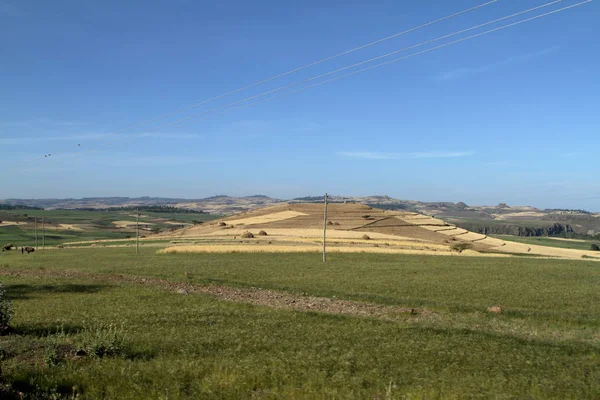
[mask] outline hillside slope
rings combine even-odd
[[[363,252],[470,255],[498,255],[517,254],[579,259],[586,257],[599,257],[594,252],[523,244],[493,238],[459,228],[442,220],[418,213],[377,209],[363,204],[347,203],[336,203],[328,205],[327,232],[329,251],[348,252]],[[195,238],[199,240],[195,245],[177,246],[164,250],[168,252],[273,251],[319,251],[323,233],[323,205],[314,203],[287,203],[238,214],[204,224],[177,230],[164,235],[173,239]]]

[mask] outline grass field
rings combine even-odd
[[[573,249],[584,250],[590,250],[591,245],[594,244],[600,245],[600,241],[588,240],[577,241],[561,240],[545,237],[531,237],[507,235],[490,235],[490,236],[505,240],[527,244],[538,245],[553,247]],[[600,257],[600,252],[598,254]]]
[[[11,226],[4,226],[0,223],[0,244],[12,243],[18,246],[33,246],[35,242],[35,228],[32,217],[38,217],[38,243],[40,247],[42,230],[41,219],[43,216],[45,223],[45,245],[53,246],[67,242],[106,239],[124,239],[135,235],[135,228],[120,228],[114,225],[113,222],[127,220],[135,225],[135,217],[131,211],[100,211],[56,210],[1,210],[0,215],[0,221],[26,221],[27,225]],[[170,213],[144,212],[140,218],[140,225],[149,224],[148,226],[164,231],[189,224],[193,221],[208,221],[219,217],[214,215],[189,213]]]
[[[146,248],[137,257],[131,248],[91,249],[59,249],[28,255],[13,253],[0,255],[0,276],[16,306],[13,333],[0,338],[3,351],[2,372],[6,383],[30,396],[55,393],[65,395],[80,394],[80,398],[311,398],[591,398],[600,398],[600,270],[597,263],[580,261],[357,254],[333,254],[325,265],[316,254],[192,254],[158,255]],[[310,306],[319,297],[326,304],[372,305],[389,311],[356,316],[348,306],[345,311],[314,312]],[[73,357],[75,349],[113,349],[103,357]],[[488,314],[486,307],[500,304],[506,311],[502,314]],[[261,305],[252,304],[251,297],[270,292]],[[298,299],[285,304],[275,303],[277,296]],[[232,289],[249,296],[226,297]],[[210,289],[211,295],[194,290]],[[416,308],[413,314],[401,310]]]

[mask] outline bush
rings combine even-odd
[[[465,250],[470,249],[473,247],[473,244],[464,242],[460,243],[456,243],[450,246],[451,250],[456,251],[460,253]]]
[[[369,240],[371,239],[368,235],[364,234],[362,237],[362,240]]]
[[[597,244],[591,244],[590,249],[593,251],[600,251],[600,246]]]
[[[14,311],[12,303],[6,296],[6,292],[3,285],[0,283],[0,334],[4,333],[9,327],[11,321],[14,315]]]

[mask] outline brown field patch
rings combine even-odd
[[[0,223],[0,228],[10,226],[14,226],[25,225],[28,223],[26,222],[8,221],[5,220]]]
[[[123,220],[121,221],[113,221],[112,224],[116,226],[114,227],[121,228],[135,228],[137,223],[135,222],[137,221],[127,221]],[[150,225],[154,225],[154,223],[144,222],[140,221],[139,226],[140,224],[140,230],[143,226]]]

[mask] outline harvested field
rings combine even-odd
[[[581,260],[584,256],[593,259],[600,259],[598,252],[563,248],[562,248],[520,243],[488,237],[488,238],[478,242],[489,246],[495,250],[499,250],[508,253],[512,253],[531,254],[552,257]]]
[[[67,230],[82,231],[85,229],[82,229],[80,225],[76,224],[72,224],[60,223],[62,224],[57,224],[54,228],[58,230]]]
[[[532,246],[488,238],[484,235],[468,231],[432,217],[411,212],[378,210],[361,204],[341,204],[333,203],[328,207],[328,222],[327,237],[329,241],[338,241],[340,245],[336,251],[341,252],[359,252],[388,253],[417,251],[418,252],[450,252],[451,238],[474,245],[471,251],[478,254],[503,253],[533,255],[574,259],[594,256],[592,252],[580,250],[573,252],[568,249],[556,249],[552,247]],[[296,251],[313,251],[311,247],[304,249],[299,249],[299,244],[310,245],[320,243],[323,232],[323,205],[294,203],[279,205],[245,213],[236,218],[218,220],[209,225],[188,227],[159,236],[171,239],[183,238],[214,239],[212,240],[239,238],[248,230],[256,237],[261,230],[268,232],[272,252],[287,252],[292,245]],[[254,237],[252,244],[244,244],[240,246],[251,245],[252,249],[216,248],[216,252],[230,251],[261,252],[265,250],[255,245],[257,239]],[[385,242],[404,242],[393,249],[387,248]],[[207,244],[191,251],[212,252],[206,248],[212,244]],[[372,240],[366,242],[361,239],[367,236]],[[223,229],[219,224],[227,224],[227,229]],[[180,249],[173,252],[184,252]]]
[[[289,237],[294,238],[322,238],[323,234],[323,229],[308,229],[304,228],[296,229],[287,228],[287,229],[278,228],[268,229],[268,236],[272,238],[285,238]],[[360,239],[364,234],[363,232],[355,231],[348,231],[328,229],[327,232],[327,237],[333,239]],[[403,237],[392,235],[377,233],[369,234],[373,239],[406,240],[411,240],[411,237]],[[228,236],[240,236],[248,229],[238,229],[234,228],[225,233]],[[207,234],[206,236],[223,236],[223,231],[215,231]],[[260,231],[257,229],[249,230],[255,234],[256,234]]]
[[[293,218],[307,214],[301,212],[291,211],[284,211],[280,212],[269,214],[253,217],[238,219],[232,219],[226,220],[226,223],[233,225],[253,225],[269,223],[274,222],[281,221]]]
[[[457,229],[439,231],[438,233],[449,236],[461,236],[470,232],[466,230],[461,228],[455,228]]]
[[[566,238],[552,237],[543,237],[546,239],[557,240],[561,241],[574,242],[585,243],[586,241],[587,240],[577,239]]]
[[[136,221],[126,221],[122,220],[124,221],[113,221],[112,224],[116,226],[118,228],[127,228],[136,227]],[[140,228],[143,226],[150,225],[154,225],[154,223],[144,222],[140,221],[139,226],[140,224]]]
[[[26,222],[6,221],[2,221],[2,223],[0,223],[0,228],[4,227],[13,226],[25,225],[28,223]]]
[[[493,214],[496,220],[521,219],[536,218],[540,218],[546,216],[546,214],[538,212],[530,211],[524,211],[526,212],[521,212],[501,214]]]
[[[260,244],[258,245],[187,245],[168,247],[157,252],[159,254],[164,254],[217,253],[318,253],[322,252],[322,248],[319,244],[311,245],[276,245]],[[461,253],[454,252],[448,249],[440,250],[424,250],[384,247],[364,246],[366,247],[354,246],[328,246],[327,253],[360,253],[393,254],[432,255],[463,256],[482,256],[478,252],[466,250]],[[509,255],[495,254],[494,257],[510,257]]]
[[[480,241],[486,238],[488,236],[481,234],[472,232],[468,232],[464,234],[462,234],[458,237],[462,240],[469,241]]]
[[[397,218],[415,225],[437,225],[444,226],[448,224],[446,222],[439,219],[417,214],[412,215],[406,215],[398,216]]]

